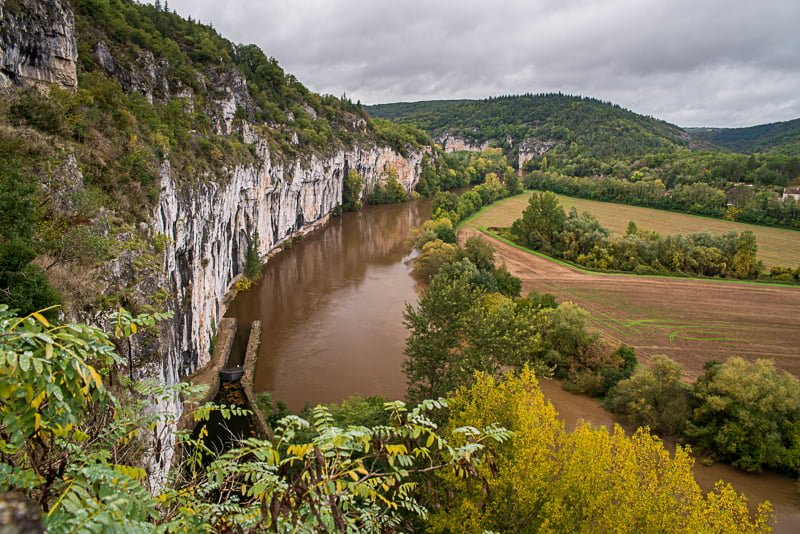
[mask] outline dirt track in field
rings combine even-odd
[[[669,278],[654,278],[631,275],[611,275],[585,273],[521,250],[472,228],[465,228],[458,233],[461,240],[473,235],[480,235],[494,246],[498,262],[504,262],[510,272],[522,280],[524,293],[530,290],[552,293],[560,300],[570,300],[591,312],[595,328],[607,339],[636,347],[638,357],[646,359],[654,354],[664,354],[682,363],[691,379],[702,373],[703,363],[710,359],[723,360],[735,354],[749,359],[773,358],[778,366],[800,377],[800,288]]]

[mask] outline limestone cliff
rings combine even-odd
[[[489,142],[478,143],[457,135],[446,133],[436,138],[436,142],[440,144],[445,151],[449,153],[453,152],[462,151],[480,152],[490,146]]]
[[[0,4],[0,90],[16,85],[37,85],[46,86],[52,83],[72,89],[77,88],[77,75],[76,71],[77,51],[74,14],[68,0],[46,0],[35,2],[23,2],[16,0],[9,0]]]
[[[252,47],[238,48],[217,36],[219,47],[246,65],[255,61],[264,69],[279,72],[280,87],[267,90],[253,85],[235,62],[196,65],[182,55],[166,58],[143,46],[110,46],[112,32],[84,14],[78,25],[68,0],[14,0],[1,9],[0,46],[0,90],[12,95],[15,88],[54,84],[81,93],[78,84],[76,27],[91,28],[92,40],[80,44],[92,57],[81,59],[81,65],[91,65],[93,77],[115,81],[125,92],[142,95],[154,113],[176,101],[170,112],[202,117],[184,130],[183,154],[172,153],[161,135],[157,149],[160,189],[147,217],[114,232],[102,229],[118,243],[116,257],[82,275],[96,278],[100,292],[121,294],[175,315],[156,336],[137,336],[130,352],[134,379],[155,378],[172,385],[205,364],[216,325],[224,313],[226,293],[243,270],[247,249],[257,234],[262,258],[294,237],[324,224],[342,201],[343,179],[352,168],[364,178],[364,197],[391,174],[410,192],[417,184],[427,146],[404,146],[402,152],[376,142],[364,113],[338,99],[311,94],[289,75],[284,77],[274,60],[253,59]],[[42,171],[42,186],[52,205],[63,199],[61,211],[70,211],[69,201],[85,190],[82,158],[81,139],[51,137],[63,162],[52,166],[55,171]],[[195,154],[186,154],[187,146],[201,152],[217,139],[232,139],[248,156],[206,168],[184,164]],[[156,486],[171,464],[173,431],[169,425],[159,429],[149,468]],[[194,30],[193,24],[150,6],[138,6],[125,0],[113,0],[128,11]],[[167,398],[154,407],[177,416],[181,408],[177,398]],[[80,319],[102,322],[103,310],[81,314]],[[303,143],[303,137],[313,140],[328,134],[331,143]],[[132,135],[126,141],[140,149],[143,141]],[[193,124],[205,124],[209,127],[203,138]],[[115,215],[103,207],[105,220],[113,220]],[[264,102],[274,94],[276,102]],[[103,135],[96,126],[93,135]],[[181,155],[184,165],[175,164]]]

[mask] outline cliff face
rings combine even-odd
[[[77,88],[77,50],[74,15],[68,0],[46,0],[35,2],[22,2],[18,0],[7,0],[0,8],[0,90],[16,85],[37,85],[46,86],[54,83],[66,88],[73,89]]]
[[[164,256],[164,279],[160,285],[169,288],[174,318],[162,333],[160,348],[162,356],[154,365],[140,367],[138,373],[143,376],[158,376],[166,383],[174,383],[209,362],[211,338],[225,310],[225,296],[237,276],[242,272],[247,248],[256,232],[259,238],[259,253],[263,258],[283,243],[324,224],[341,201],[343,180],[349,169],[355,169],[365,178],[365,193],[385,178],[389,169],[394,169],[401,184],[410,192],[418,181],[423,152],[416,152],[404,157],[385,147],[359,147],[324,157],[312,156],[309,161],[284,163],[274,162],[265,142],[252,138],[259,148],[260,165],[233,169],[230,181],[223,186],[213,182],[181,186],[171,177],[168,161],[162,169],[160,202],[152,224],[153,231],[166,236],[168,244]],[[162,446],[159,456],[151,458],[150,472],[158,479],[170,466],[172,451],[168,446]],[[178,414],[181,406],[176,398],[163,402],[159,409]],[[172,439],[171,429],[163,429],[162,438],[169,445]]]
[[[212,337],[225,309],[225,296],[244,267],[246,251],[258,234],[258,252],[263,258],[282,244],[325,223],[342,200],[343,180],[352,168],[364,177],[364,196],[392,173],[408,192],[413,190],[419,178],[425,149],[408,148],[405,156],[370,140],[366,121],[355,114],[337,118],[337,127],[345,130],[353,141],[349,143],[337,142],[327,149],[300,149],[296,133],[289,136],[298,156],[279,155],[269,137],[286,133],[286,125],[258,123],[251,120],[257,108],[244,75],[231,65],[199,72],[194,90],[169,78],[169,62],[147,50],[139,50],[125,58],[117,56],[101,41],[88,48],[106,75],[118,81],[125,91],[143,94],[149,102],[159,104],[179,96],[191,111],[202,101],[202,112],[208,117],[214,136],[234,136],[251,149],[252,157],[240,165],[192,176],[170,164],[170,154],[164,154],[160,169],[160,192],[149,221],[141,221],[116,239],[164,244],[161,265],[140,266],[150,261],[143,251],[129,248],[92,273],[110,294],[118,287],[139,295],[162,293],[157,309],[173,311],[174,318],[164,323],[158,336],[136,336],[132,346],[133,376],[138,379],[156,378],[166,384],[174,384],[208,362]],[[7,0],[0,25],[0,91],[10,91],[15,87],[57,84],[66,89],[78,90],[76,68],[77,54],[74,15],[67,0]],[[171,464],[174,424],[159,427],[149,467],[154,487],[159,485]],[[68,175],[70,183],[82,184],[81,160],[66,149],[62,174]],[[182,406],[175,397],[162,399],[152,407],[177,420]],[[309,105],[286,112],[289,119],[301,111],[315,121],[317,112]],[[79,319],[102,323],[102,314]],[[43,184],[54,183],[54,177],[43,176]],[[206,98],[192,98],[200,90]]]
[[[336,207],[341,204],[343,179],[352,168],[364,177],[367,192],[385,178],[389,169],[394,169],[401,184],[410,192],[418,181],[423,152],[415,152],[405,158],[385,147],[360,147],[326,156],[312,156],[309,160],[284,163],[273,160],[266,143],[254,139],[259,148],[260,165],[234,168],[229,182],[223,186],[212,183],[178,186],[169,171],[168,162],[162,170],[160,203],[152,223],[155,231],[167,237],[164,269],[168,287],[180,304],[176,309],[174,337],[177,342],[170,346],[167,360],[176,364],[176,374],[184,376],[208,362],[208,348],[213,331],[223,312],[223,297],[234,280],[242,271],[248,246],[257,233],[259,240],[259,253],[263,257],[286,241],[325,222]]]
[[[478,144],[472,141],[456,135],[450,134],[444,134],[436,139],[437,143],[441,144],[444,151],[449,153],[459,151],[465,151],[480,152],[489,147],[489,141]]]

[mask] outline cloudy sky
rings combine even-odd
[[[317,92],[347,95],[368,104],[401,101],[484,97],[503,94],[558,91],[596,97],[685,126],[744,126],[800,117],[800,0],[433,0],[169,0],[169,8],[210,24],[234,42],[256,43],[307,86]]]

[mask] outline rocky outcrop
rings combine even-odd
[[[520,143],[518,150],[518,165],[520,169],[529,161],[542,156],[547,152],[559,144],[559,141],[533,138],[534,139],[527,139]]]
[[[445,152],[467,151],[480,152],[489,147],[489,142],[478,143],[468,139],[452,134],[446,133],[436,138],[436,142],[441,145]]]
[[[409,191],[415,186],[419,176],[422,157],[421,151],[404,158],[387,147],[356,148],[324,157],[313,155],[306,161],[295,161],[287,164],[273,159],[265,142],[258,141],[261,165],[235,168],[228,182],[207,181],[179,186],[171,175],[168,163],[162,169],[160,203],[155,216],[154,230],[167,238],[164,270],[167,275],[167,285],[182,305],[178,307],[174,335],[178,343],[170,347],[171,353],[168,360],[177,364],[177,374],[184,376],[208,361],[208,346],[215,327],[223,312],[223,298],[235,278],[242,272],[248,245],[258,236],[259,255],[263,256],[298,234],[325,222],[334,209],[341,204],[343,179],[350,169],[357,170],[365,180],[365,193],[385,179],[390,169],[394,169],[401,184]]]
[[[46,87],[53,83],[72,90],[77,89],[77,47],[74,16],[68,0],[44,0],[37,2],[21,2],[17,0],[8,0],[0,6],[0,90],[16,86],[33,86]]]

